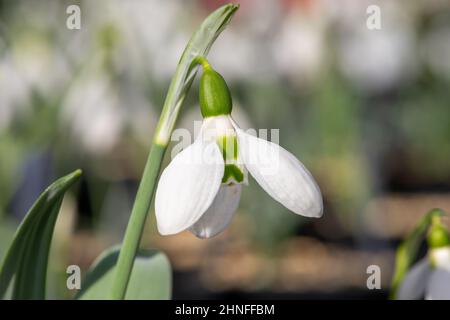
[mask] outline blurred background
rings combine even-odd
[[[234,100],[233,115],[242,126],[256,128],[278,128],[280,144],[295,154],[312,172],[323,192],[325,207],[323,219],[306,219],[293,214],[270,198],[251,178],[243,193],[241,204],[230,228],[212,240],[200,240],[187,232],[163,238],[156,231],[153,208],[150,214],[142,246],[159,248],[167,253],[174,269],[174,298],[337,298],[386,298],[394,266],[394,252],[400,240],[429,209],[438,206],[450,213],[450,2],[446,0],[340,0],[242,0],[240,10],[213,46],[209,56],[210,62],[228,81]],[[78,167],[84,171],[82,181],[66,196],[56,228],[50,261],[49,297],[69,298],[74,294],[65,288],[66,265],[77,264],[85,271],[102,250],[121,241],[165,94],[179,58],[192,32],[210,12],[226,2],[213,0],[181,1],[132,0],[62,1],[10,1],[0,0],[0,259],[4,254],[16,228],[37,196],[56,178]],[[177,127],[193,129],[193,121],[201,119],[197,102],[198,86],[194,83],[181,113]],[[66,27],[67,5],[78,4],[81,9],[81,30],[70,30]],[[373,263],[381,268],[381,290],[368,290],[366,268]],[[368,5],[378,5],[381,11],[381,30],[369,30],[366,25]]]

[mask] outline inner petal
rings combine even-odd
[[[242,163],[239,163],[238,142],[237,137],[235,133],[229,135],[219,136],[216,140],[223,157],[225,163],[225,167],[224,174],[222,180],[222,184],[239,184],[246,183],[247,172],[245,168]]]

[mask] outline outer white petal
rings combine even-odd
[[[429,250],[429,258],[431,259],[432,263],[436,268],[445,269],[449,271],[450,273],[450,247],[445,246],[447,247],[434,248]]]
[[[162,235],[174,234],[184,230],[192,226],[204,213],[209,208],[215,197],[219,189],[224,172],[224,164],[222,155],[217,145],[213,142],[205,142],[198,138],[193,144],[178,154],[166,168],[161,175],[155,197],[155,207],[158,229]]]
[[[430,277],[428,285],[426,289],[426,299],[431,300],[450,300],[450,271],[442,268],[438,268],[433,270]]]
[[[412,267],[406,275],[404,279],[398,289],[397,295],[397,299],[402,300],[414,300],[421,299],[425,294],[425,290],[430,276],[432,271],[431,267],[429,263],[428,258],[424,258]]]
[[[209,238],[214,236],[223,231],[230,223],[234,214],[238,207],[241,194],[242,185],[238,184],[233,184],[231,185],[222,185],[213,202],[206,212],[203,215],[190,229],[190,231],[200,238]]]
[[[322,216],[323,208],[323,203],[320,190],[311,174],[298,159],[286,150],[274,143],[258,138],[246,133],[235,126],[238,135],[239,151],[245,165],[248,170],[255,179],[267,193],[294,213],[309,217],[318,217]]]

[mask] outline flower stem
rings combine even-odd
[[[160,145],[153,143],[151,147],[141,182],[139,186],[135,201],[128,224],[116,268],[116,277],[112,287],[111,295],[111,299],[124,299],[127,287],[133,266],[134,260],[138,250],[146,219],[150,206],[155,187],[158,174],[166,148],[166,146]]]
[[[211,66],[207,60],[207,59],[201,56],[197,56],[193,61],[194,64],[197,65],[202,65],[202,68],[205,70],[212,70]]]

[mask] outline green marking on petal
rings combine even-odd
[[[222,136],[217,139],[217,143],[223,156],[225,164],[224,177],[223,175],[222,183],[228,184],[229,183],[240,183],[244,182],[244,173],[243,169],[237,164],[238,156],[238,143],[236,135],[230,135],[228,136]]]
[[[233,162],[237,161],[238,157],[238,144],[236,135],[231,135],[233,136],[224,136],[217,138],[217,142],[219,147],[221,151],[225,162]]]
[[[228,184],[233,182],[236,183],[242,183],[244,180],[244,174],[243,172],[237,165],[233,164],[226,164],[225,166],[224,175],[222,179],[222,183]]]

